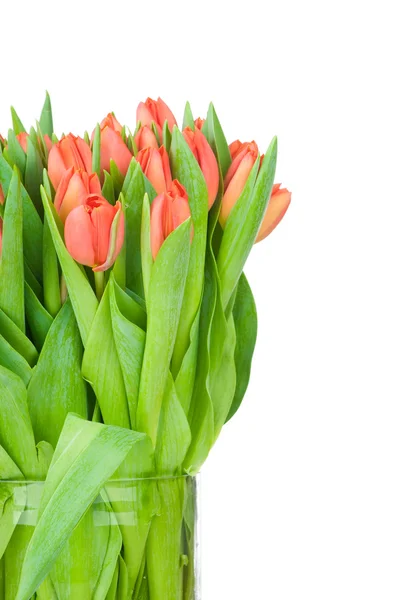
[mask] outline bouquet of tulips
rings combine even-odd
[[[0,600],[106,600],[192,600],[195,586],[192,503],[190,497],[191,478],[198,472],[226,422],[237,412],[247,387],[257,328],[255,303],[243,269],[253,244],[267,236],[281,220],[290,203],[290,193],[274,182],[278,142],[274,138],[263,156],[255,143],[227,142],[212,103],[205,120],[195,119],[187,103],[181,131],[169,107],[160,99],[139,103],[135,130],[121,125],[112,113],[85,136],[54,135],[50,98],[47,94],[40,120],[28,132],[12,108],[13,127],[0,143]]]

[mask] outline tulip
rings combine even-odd
[[[256,241],[257,242],[261,241],[271,233],[283,218],[291,202],[291,192],[284,188],[281,188],[281,184],[274,184],[270,200],[262,223]]]
[[[22,132],[16,135],[16,138],[21,146],[25,153],[27,153],[28,135],[26,132]]]
[[[243,144],[239,142],[235,142],[230,147],[232,162],[225,177],[224,184],[224,196],[222,202],[220,214],[220,224],[224,227],[229,214],[242,192],[246,183],[247,179],[259,153],[257,144],[254,142]],[[241,146],[234,148],[234,144],[238,144]]]
[[[146,148],[158,148],[158,144],[156,136],[152,130],[152,129],[147,126],[144,126],[140,128],[135,137],[135,142],[138,150],[140,151]]]
[[[65,244],[72,257],[81,264],[92,267],[94,272],[101,272],[110,268],[114,263],[123,246],[124,238],[124,215],[119,200],[114,207],[104,198],[96,194],[88,196],[84,205],[77,206],[69,214],[65,223]]]
[[[151,215],[150,219],[151,233],[151,248],[154,261],[165,239],[181,224],[190,217],[190,211],[187,192],[183,186],[176,180],[174,180],[169,191],[158,195],[151,204]]]
[[[69,133],[67,136],[62,138],[58,143],[53,145],[49,153],[48,164],[48,171],[50,179],[55,189],[57,189],[66,170],[73,166],[77,170],[83,170],[90,174],[92,171],[92,156],[90,148],[84,140]]]
[[[100,166],[101,172],[110,170],[110,161],[113,159],[122,175],[125,176],[132,158],[132,154],[123,140],[121,133],[121,126],[113,115],[108,115],[102,122],[100,128],[101,132],[100,153]]]
[[[197,129],[202,130],[203,127],[206,121],[206,120],[199,117],[194,121],[194,123],[196,128],[199,128]]]
[[[167,119],[169,130],[172,131],[173,127],[177,124],[175,117],[164,101],[160,98],[156,101],[148,97],[145,103],[138,104],[137,113],[137,122],[141,122],[141,125],[145,125],[151,128],[154,121],[160,139],[162,140],[162,131],[164,123]]]
[[[65,172],[61,180],[55,196],[54,205],[62,221],[65,223],[67,217],[72,210],[78,206],[84,204],[88,196],[92,194],[101,195],[101,187],[99,179],[96,173],[89,174],[82,170],[75,171],[72,167]]]
[[[204,134],[196,127],[194,132],[187,126],[182,133],[186,141],[198,162],[204,176],[208,190],[208,207],[211,208],[217,196],[219,184],[219,171],[216,158]]]
[[[254,141],[249,143],[241,143],[238,139],[229,146],[232,162],[224,181],[224,187],[225,191],[221,206],[220,217],[220,222],[223,228],[233,207],[238,200],[243,190],[250,173],[257,159],[259,152],[257,145]],[[274,184],[267,210],[255,242],[259,242],[271,233],[279,223],[285,214],[290,204],[291,198],[291,193],[286,189],[281,189],[281,184]]]
[[[144,173],[153,186],[157,194],[160,194],[167,191],[171,185],[172,181],[169,159],[166,149],[162,146],[160,149],[154,148],[146,148],[140,151],[136,157]]]

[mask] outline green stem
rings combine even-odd
[[[103,295],[105,286],[105,275],[103,271],[96,271],[98,272],[94,272],[95,285],[96,293],[98,299],[100,302]]]

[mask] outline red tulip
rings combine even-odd
[[[172,131],[173,127],[177,124],[174,115],[164,101],[160,98],[156,101],[148,97],[145,103],[138,104],[137,113],[137,122],[141,122],[141,125],[145,125],[151,127],[153,121],[155,124],[160,138],[162,141],[162,129],[165,121],[167,120],[170,131]]]
[[[25,153],[27,153],[28,135],[28,133],[24,132],[22,132],[18,134],[17,133],[16,138],[21,146]]]
[[[238,139],[229,146],[232,159],[232,163],[226,175],[224,182],[225,193],[222,202],[220,216],[220,222],[223,228],[233,207],[240,197],[253,166],[256,161],[259,154],[258,148],[256,142],[242,143]],[[260,241],[270,234],[279,223],[285,214],[289,206],[291,199],[291,193],[286,189],[281,189],[281,184],[274,184],[267,210],[262,223],[257,237],[256,242]]]
[[[196,128],[199,128],[197,129],[202,130],[203,127],[206,121],[206,120],[199,117],[194,121],[194,123]]]
[[[158,148],[158,144],[156,136],[150,127],[144,126],[140,128],[135,137],[135,142],[138,150],[140,151],[146,148]]]
[[[145,148],[139,152],[136,158],[140,165],[144,173],[153,186],[157,194],[160,194],[167,191],[171,185],[172,181],[171,172],[168,154],[163,146],[159,149],[155,148]]]
[[[48,164],[48,171],[50,179],[55,189],[57,189],[66,170],[73,166],[77,170],[83,170],[90,174],[92,173],[92,156],[90,148],[84,140],[69,133],[67,136],[61,139],[58,143],[53,145],[49,153]]]
[[[254,142],[243,144],[239,142],[235,142],[230,148],[233,161],[225,177],[224,184],[224,196],[222,202],[220,216],[220,224],[224,227],[229,214],[242,192],[246,183],[247,179],[259,153],[257,144]],[[239,147],[233,148],[234,144],[239,144]]]
[[[92,267],[94,271],[105,271],[113,265],[122,248],[124,240],[124,216],[120,201],[113,206],[104,198],[99,195],[93,194],[88,197],[84,205],[80,205],[71,211],[65,222],[65,244],[72,257],[81,264]]]
[[[204,176],[208,190],[208,204],[210,209],[214,203],[218,192],[219,182],[219,171],[216,158],[204,134],[196,127],[194,132],[188,127],[186,127],[183,132],[184,137],[186,141],[198,162]]]
[[[125,176],[132,158],[132,154],[123,140],[120,132],[122,128],[116,119],[113,115],[109,115],[101,123],[100,165],[101,171],[105,170],[109,171],[111,158],[115,162],[122,175]]]
[[[54,202],[55,207],[63,223],[71,211],[78,206],[84,204],[88,196],[92,194],[101,195],[101,187],[99,179],[96,173],[89,174],[82,170],[75,171],[73,166],[64,173],[57,190]]]
[[[176,180],[174,180],[169,191],[158,195],[151,204],[151,247],[153,258],[155,259],[164,241],[177,227],[190,217],[190,211],[187,192],[183,186]]]
[[[258,235],[256,241],[259,242],[271,233],[283,218],[291,202],[291,193],[286,188],[281,189],[281,184],[274,184],[268,207]]]

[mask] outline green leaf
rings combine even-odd
[[[17,169],[14,167],[14,173],[9,188],[7,196],[3,222],[2,249],[2,254],[0,266],[0,307],[24,333],[25,329],[24,296],[24,273],[23,250],[23,219],[22,206],[19,177]]]
[[[145,345],[145,333],[136,323],[136,317],[135,313],[134,302],[115,282],[111,276],[110,284],[110,308],[115,345],[124,381],[128,405],[131,427],[135,430],[136,414],[138,400],[139,388],[142,364]]]
[[[102,189],[102,193],[103,197],[107,199],[110,204],[115,205],[115,201],[116,202],[114,189],[113,180],[109,173],[106,171],[103,172],[104,178],[104,183]]]
[[[50,96],[48,92],[46,92],[46,96],[44,104],[41,113],[39,124],[43,135],[47,135],[51,138],[53,134],[53,122],[51,102]]]
[[[61,300],[60,281],[57,255],[48,223],[47,216],[44,220],[43,239],[43,283],[44,305],[49,314],[53,317],[57,315],[62,305]]]
[[[28,385],[32,372],[31,368],[25,358],[14,349],[2,335],[0,335],[0,365],[10,370],[21,378],[25,385]]]
[[[12,119],[13,129],[16,135],[17,135],[21,133],[26,132],[26,130],[17,113],[13,107],[11,107],[11,113]]]
[[[251,364],[257,336],[257,313],[254,298],[246,278],[243,273],[239,282],[235,303],[233,310],[233,316],[235,324],[236,336],[235,363],[237,378],[237,382],[235,394],[227,419],[231,419],[240,407],[249,382]]]
[[[124,189],[126,189],[125,195],[126,257],[126,283],[127,287],[142,296],[143,294],[143,283],[141,267],[141,259],[140,236],[136,233],[140,231],[141,225],[142,206],[145,193],[145,188],[144,177],[140,165],[133,159],[131,163],[126,177]]]
[[[189,346],[190,336],[190,331],[200,305],[203,290],[208,214],[208,190],[202,172],[194,156],[180,131],[175,127],[173,131],[173,136],[170,154],[173,176],[178,179],[187,190],[193,225],[194,235],[191,247],[190,260],[184,297],[173,358],[172,367],[173,376],[176,377],[185,354]]]
[[[99,178],[101,173],[100,171],[101,151],[100,153],[101,139],[101,131],[100,126],[101,125],[97,124],[95,130],[94,138],[92,148],[92,172],[97,174]]]
[[[53,322],[53,319],[50,314],[46,311],[29,285],[25,281],[25,303],[27,320],[35,346],[40,350],[43,346],[48,332]]]
[[[110,159],[110,174],[112,178],[115,192],[115,197],[119,197],[121,191],[123,186],[123,183],[124,179],[114,160]]]
[[[183,128],[184,130],[187,126],[188,127],[193,131],[194,131],[195,127],[194,117],[193,116],[190,104],[187,100],[185,107],[183,121]]]
[[[23,179],[25,175],[26,161],[26,155],[15,135],[14,131],[10,129],[8,132],[8,144],[7,148],[8,156],[10,160],[12,166],[16,166],[21,174],[21,178]]]
[[[127,400],[122,370],[118,357],[113,332],[109,297],[111,292],[109,283],[106,288],[95,316],[85,349],[82,367],[82,375],[90,384],[95,392],[101,411],[105,423],[127,428],[131,427]]]
[[[175,383],[176,390],[181,404],[186,415],[189,415],[190,406],[195,383],[196,372],[198,357],[199,331],[200,315],[200,311],[199,310],[191,329],[190,342],[189,348],[185,355]]]
[[[38,281],[41,281],[42,275],[42,236],[43,226],[39,216],[28,194],[22,184],[20,185],[23,208],[23,239],[24,255],[34,275]],[[0,184],[6,197],[13,175],[13,170],[7,162],[4,157],[0,155]]]
[[[242,194],[232,210],[226,224],[217,260],[222,292],[223,307],[226,308],[243,270],[244,265],[255,241],[266,211],[271,193],[275,174],[277,151],[277,141],[275,137],[271,143],[264,158],[252,192],[253,179],[256,174],[257,161],[252,170]]]
[[[70,302],[67,300],[50,328],[40,355],[40,359],[34,372],[28,388],[28,404],[36,440],[46,440],[55,448],[68,413],[72,412],[77,414],[83,418],[87,418],[87,402],[86,385],[81,374],[81,368],[83,349],[75,317]]]
[[[14,482],[23,479],[23,475],[16,465],[3,448],[0,445],[0,560],[6,550],[20,517],[24,510],[24,501],[26,494],[26,489],[23,483],[19,486]],[[16,489],[18,493],[18,498],[14,497]],[[0,579],[0,593],[4,588],[1,587],[1,576]],[[13,484],[6,481],[13,481]]]
[[[217,158],[223,178],[224,178],[232,162],[228,144],[221,126],[213,104],[211,103],[209,107],[205,123],[202,130],[214,152]]]
[[[190,252],[190,234],[191,222],[189,218],[173,232],[164,242],[153,265],[147,301],[148,325],[137,412],[137,428],[150,436],[155,447],[160,413],[169,371],[170,360],[172,356],[181,309],[187,275]]]
[[[148,446],[144,435],[125,429],[93,423],[69,415],[65,423],[45,484],[39,512],[39,520],[29,544],[22,569],[21,580],[16,600],[28,600],[51,570],[57,558],[72,532],[95,499],[106,482],[129,453],[139,461],[142,454],[147,452]]]
[[[29,136],[27,144],[27,152],[25,176],[25,186],[28,193],[33,202],[36,209],[40,216],[42,217],[43,213],[43,208],[41,200],[40,189],[43,179],[43,164],[39,153]]]
[[[142,274],[143,289],[145,298],[147,298],[149,294],[149,287],[153,263],[153,259],[151,247],[150,220],[150,207],[148,195],[145,193],[142,209],[141,232],[141,256],[142,266],[141,270]]]
[[[35,441],[29,415],[27,400],[27,394],[25,386],[19,377],[4,367],[0,366],[0,444],[18,467],[25,477],[34,479],[37,474],[37,459]]]
[[[169,152],[172,138],[167,119],[164,121],[162,134],[163,136],[163,145],[165,148],[167,152]]]
[[[98,302],[94,292],[84,274],[66,249],[57,224],[58,216],[53,205],[49,200],[43,187],[41,187],[42,199],[47,220],[58,257],[66,282],[78,324],[84,346],[87,342],[88,336],[93,322],[98,305]]]
[[[0,333],[5,339],[28,363],[32,367],[36,364],[38,357],[38,353],[35,347],[29,339],[0,308]]]

